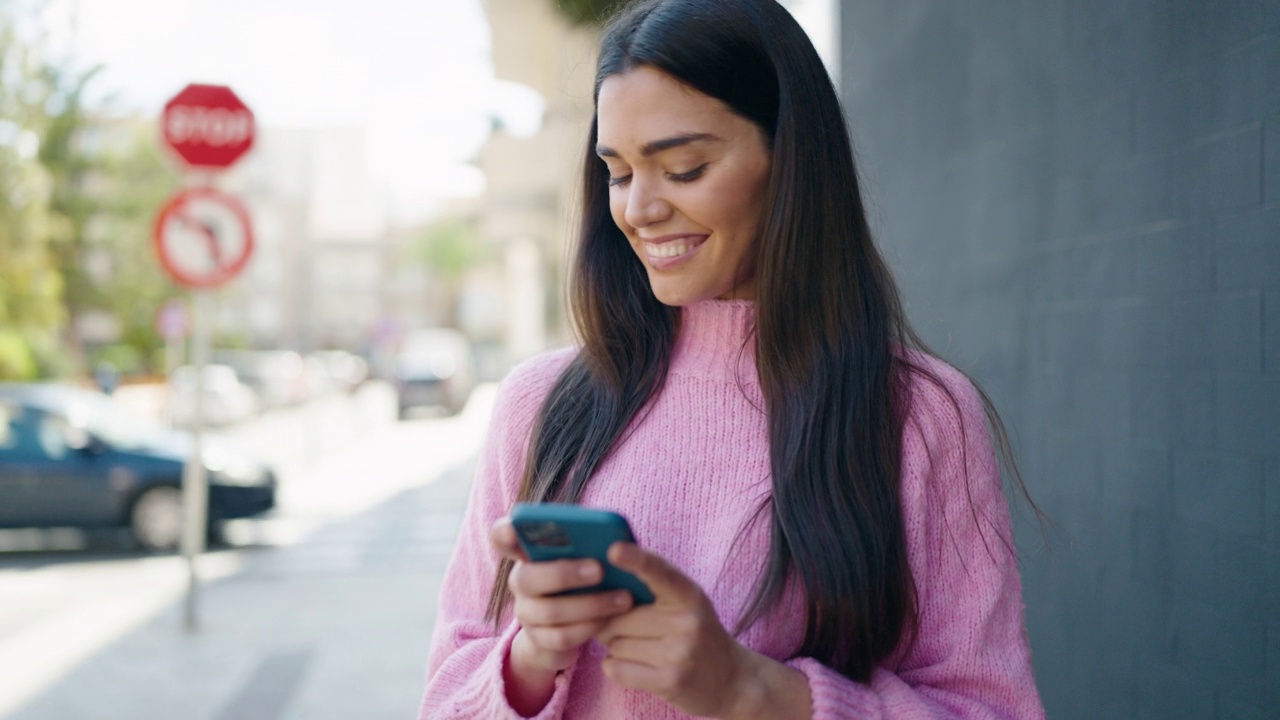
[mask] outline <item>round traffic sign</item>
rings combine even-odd
[[[189,164],[196,167],[221,169],[229,166],[238,160],[253,144],[255,133],[254,115],[229,87],[203,84],[190,84],[170,100],[165,106],[162,116],[162,134],[166,143]]]
[[[194,188],[178,192],[162,209],[155,223],[154,238],[158,255],[162,265],[178,283],[194,288],[210,288],[226,282],[243,270],[253,250],[253,234],[248,211],[237,198],[209,188]]]

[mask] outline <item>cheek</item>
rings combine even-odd
[[[762,197],[750,185],[739,182],[729,182],[714,188],[708,188],[709,192],[699,199],[698,205],[707,224],[728,234],[736,240],[749,240],[745,236],[754,235],[759,220]]]
[[[746,182],[736,183],[729,196],[735,199],[732,211],[737,227],[741,228],[743,232],[751,235],[753,239],[758,232],[766,200],[767,184],[765,176],[751,178]]]
[[[632,229],[626,222],[625,218],[626,206],[626,197],[617,191],[611,191],[609,201],[609,207],[611,216],[616,226],[625,234],[630,236]]]

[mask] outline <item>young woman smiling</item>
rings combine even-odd
[[[929,354],[907,324],[894,283],[870,236],[840,104],[817,54],[790,15],[773,0],[648,0],[631,5],[605,31],[596,80],[596,109],[583,169],[584,210],[572,281],[573,317],[582,345],[533,358],[503,382],[458,544],[444,580],[421,718],[1042,718],[1023,626],[1020,580],[988,419],[1007,448],[990,404],[965,376]],[[558,501],[608,508],[628,516],[639,543],[613,545],[609,561],[641,577],[657,600],[634,608],[627,593],[558,594],[598,583],[602,567],[593,561],[528,562],[506,517],[516,501]]]

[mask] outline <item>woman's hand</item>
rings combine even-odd
[[[596,560],[563,560],[531,563],[520,548],[508,517],[496,522],[491,531],[491,542],[502,555],[516,561],[507,584],[514,597],[513,613],[522,628],[514,638],[506,673],[509,699],[513,707],[527,715],[534,714],[544,706],[553,692],[555,675],[575,663],[581,646],[601,632],[610,619],[631,609],[632,599],[627,590],[558,597],[553,596],[563,591],[596,585],[602,580],[603,568]]]
[[[690,715],[716,717],[745,717],[760,707],[766,686],[762,684],[772,672],[796,672],[754,653],[737,642],[721,624],[709,599],[698,585],[660,557],[629,543],[615,543],[609,550],[609,562],[636,575],[652,590],[656,602],[615,618],[595,637],[609,650],[603,666],[605,674],[620,685],[652,693]],[[807,701],[807,682],[802,680]]]

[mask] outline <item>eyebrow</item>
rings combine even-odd
[[[641,148],[641,155],[647,158],[666,150],[696,142],[709,141],[717,141],[722,139],[712,134],[704,133],[691,133],[658,140],[648,143]],[[597,145],[596,152],[599,157],[621,157],[617,151],[602,145]]]

